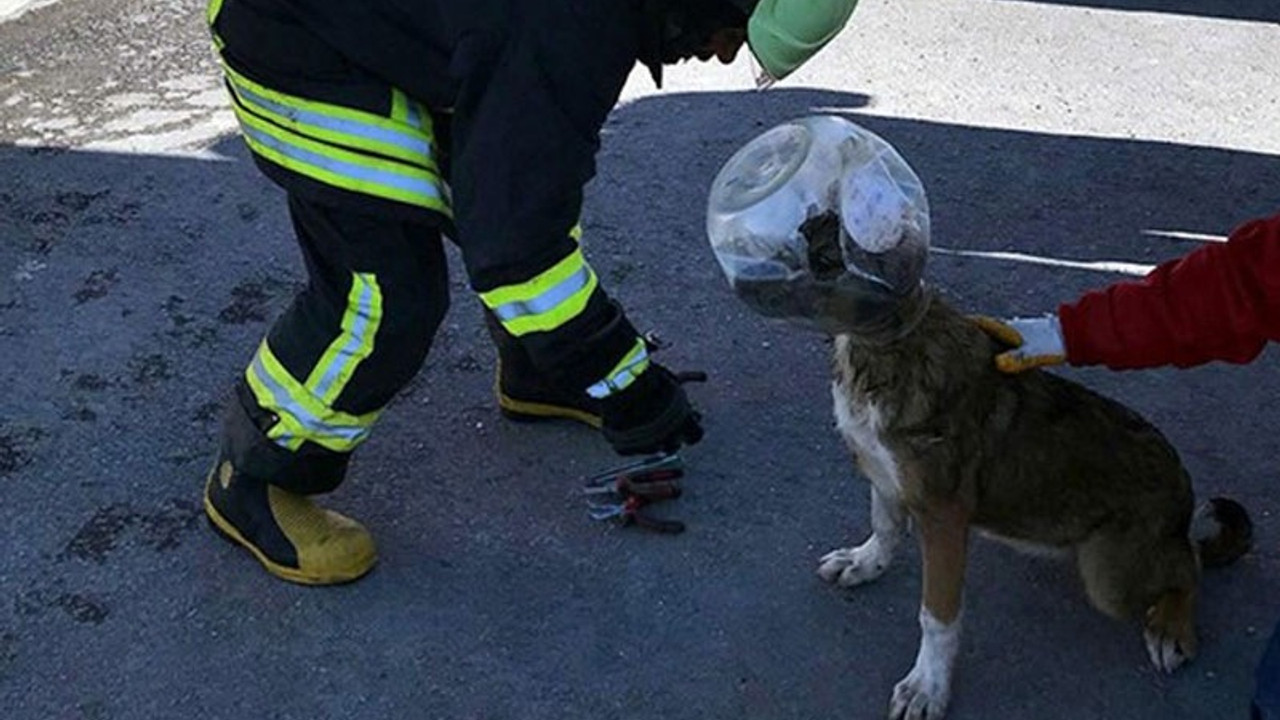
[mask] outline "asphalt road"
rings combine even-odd
[[[884,136],[913,164],[929,191],[937,247],[927,276],[961,307],[995,314],[1034,313],[1124,275],[1100,271],[1099,260],[1147,266],[1190,250],[1244,220],[1280,211],[1280,5],[1274,2],[865,0],[850,31],[795,79],[768,93],[750,92],[747,66],[674,68],[660,92],[638,72],[608,124],[584,216],[589,258],[638,323],[673,340],[664,363],[709,371],[713,381],[692,391],[708,418],[708,439],[688,453],[687,495],[668,508],[691,528],[681,537],[659,537],[590,523],[576,492],[581,476],[616,462],[600,438],[570,426],[516,426],[501,421],[489,397],[493,354],[454,257],[453,307],[425,368],[387,414],[332,503],[368,523],[380,543],[381,565],[352,587],[309,590],[272,580],[205,529],[197,505],[226,388],[302,277],[279,192],[254,171],[227,113],[196,2],[65,0],[0,25],[0,589],[0,718],[664,718],[876,718],[915,655],[919,577],[914,550],[874,585],[842,593],[815,577],[816,558],[867,533],[868,496],[831,427],[824,341],[753,317],[729,293],[701,232],[706,189],[721,161],[758,131],[797,114],[839,112]],[[968,575],[966,632],[951,718],[1175,719],[1244,718],[1254,665],[1280,610],[1278,493],[1280,354],[1271,349],[1254,365],[1129,373],[1065,369],[1063,373],[1134,406],[1167,432],[1204,493],[1236,496],[1254,512],[1258,547],[1235,567],[1207,574],[1202,594],[1200,658],[1174,677],[1150,669],[1137,627],[1106,620],[1088,607],[1070,568],[978,541]]]

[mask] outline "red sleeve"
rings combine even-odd
[[[1226,243],[1208,244],[1177,260],[1162,263],[1141,281],[1120,283],[1085,295],[1075,303],[1062,305],[1058,310],[1069,362],[1074,365],[1102,364],[1116,370],[1172,365],[1184,368],[1217,360],[1238,363],[1249,362],[1259,354],[1267,342],[1280,340],[1280,215],[1247,223],[1234,231]]]

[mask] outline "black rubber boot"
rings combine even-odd
[[[498,359],[494,389],[500,412],[513,421],[530,422],[557,419],[573,420],[597,428],[601,428],[601,402],[585,393],[566,393],[541,378],[526,352],[513,337],[506,332],[492,313],[485,311],[486,325],[497,349]]]
[[[292,582],[313,585],[337,584],[356,580],[372,569],[377,559],[375,545],[369,532],[356,521],[316,505],[306,496],[295,494],[237,472],[228,461],[220,459],[206,482],[203,505],[210,523],[222,536],[248,550],[270,574]]]

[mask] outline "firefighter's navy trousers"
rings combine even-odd
[[[262,17],[220,13],[217,1],[209,12],[233,104],[245,138],[260,168],[288,192],[288,207],[308,274],[308,283],[269,331],[237,384],[224,427],[222,455],[247,475],[304,495],[329,491],[342,482],[350,452],[364,440],[380,412],[420,368],[449,303],[447,272],[440,228],[448,222],[447,189],[442,181],[432,118],[425,108],[350,65],[296,28]]]

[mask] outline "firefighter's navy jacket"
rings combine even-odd
[[[584,186],[594,174],[599,131],[637,61],[646,63],[658,79],[661,63],[726,10],[723,0],[214,0],[210,11],[239,118],[259,164],[290,191],[359,199],[371,208],[427,210],[461,248],[473,289],[546,372],[599,398],[621,389],[649,366],[642,341],[601,287],[578,247],[578,226]],[[416,143],[432,148],[431,153],[411,154]]]

